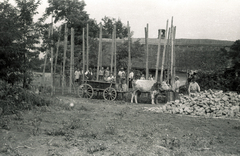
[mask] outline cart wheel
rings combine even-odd
[[[166,100],[166,95],[164,94],[158,94],[157,96],[156,94],[155,101],[156,99],[156,104],[161,104],[166,103],[167,99]]]
[[[112,88],[113,87],[110,87],[106,88],[103,92],[103,96],[105,100],[112,100],[112,101],[116,99],[117,95],[117,93],[116,89]]]
[[[79,97],[84,98],[92,98],[94,93],[94,91],[92,87],[90,86],[92,85],[87,84],[83,84],[81,85],[80,85],[78,89],[78,93]]]

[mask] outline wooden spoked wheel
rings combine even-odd
[[[116,89],[112,88],[113,87],[110,87],[106,88],[103,92],[103,96],[105,100],[111,100],[111,101],[115,100],[117,96],[117,92]]]
[[[156,104],[162,104],[166,103],[167,99],[166,98],[166,94],[158,94],[155,96]]]
[[[87,84],[83,84],[81,85],[80,85],[78,89],[78,93],[79,97],[84,98],[92,98],[94,94],[94,91],[91,85]]]

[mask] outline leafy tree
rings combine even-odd
[[[116,25],[116,38],[120,38],[120,39],[128,37],[128,31],[126,26],[122,23],[120,19],[116,20],[115,18],[111,18],[106,16],[103,19],[102,17],[103,25],[103,38],[111,38],[114,26],[115,23]]]
[[[17,7],[11,6],[7,1],[0,4],[0,11],[1,9],[0,16],[1,24],[0,29],[1,33],[0,42],[1,46],[0,51],[1,58],[0,62],[1,66],[0,74],[1,78],[13,84],[17,81],[22,80],[23,82],[23,87],[27,87],[27,79],[31,80],[28,75],[30,67],[30,60],[38,55],[38,54],[35,44],[38,43],[38,37],[37,28],[33,20],[33,15],[37,13],[36,11],[38,4],[39,6],[39,1],[32,0],[26,1],[16,0]]]
[[[230,47],[231,51],[229,54],[229,56],[232,60],[233,68],[238,71],[240,71],[240,40],[236,40],[238,41],[235,41],[233,45]]]
[[[117,57],[116,59],[118,60],[117,64],[117,68],[122,67],[127,68],[128,64],[128,41],[125,41],[124,43],[117,46]],[[141,45],[139,41],[139,40],[132,43],[131,44],[131,50],[130,48],[131,54],[131,61],[133,58],[142,57],[144,53],[144,46],[142,43]]]

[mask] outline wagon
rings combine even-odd
[[[78,87],[78,93],[79,97],[84,98],[92,98],[95,92],[96,93],[102,92],[103,98],[106,100],[112,100],[112,101],[116,99],[119,92],[120,93],[124,93],[118,90],[117,89],[117,84],[114,82],[97,81],[93,80],[85,80],[83,84]]]

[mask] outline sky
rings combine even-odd
[[[149,38],[157,38],[158,33],[158,29],[166,29],[166,24],[168,19],[168,26],[171,26],[171,19],[173,16],[173,25],[176,26],[176,38],[199,39],[207,39],[226,40],[235,41],[240,39],[240,0],[85,0],[86,5],[85,10],[89,14],[90,18],[95,19],[99,23],[104,16],[119,19],[126,25],[128,21],[131,29],[134,33],[133,38],[144,38],[144,29],[148,23],[149,27]],[[39,14],[36,18],[42,15],[48,5],[47,0],[41,0],[42,3],[38,9]]]

